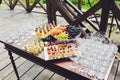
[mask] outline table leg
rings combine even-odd
[[[120,61],[118,61],[116,70],[114,80],[116,80],[117,75],[119,66]]]
[[[18,80],[20,80],[18,72],[13,58],[12,53],[12,52],[8,50],[8,53],[11,60],[11,62],[13,66],[17,79]]]

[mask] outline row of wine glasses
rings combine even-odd
[[[105,77],[106,71],[107,71],[113,57],[116,52],[117,54],[117,49],[118,49],[116,45],[111,42],[108,39],[106,44],[106,40],[105,42],[106,38],[101,35],[102,34],[96,34],[98,35],[93,35],[88,38],[82,40],[85,41],[81,43],[80,41],[82,41],[78,39],[78,43],[80,43],[80,47],[79,45],[76,50],[77,50],[76,53],[76,57],[72,57],[72,59],[70,56],[70,58],[73,62],[75,64],[71,65],[70,64],[70,68],[73,70],[75,70],[82,74],[87,74],[90,78],[95,79],[103,80]],[[78,66],[80,65],[81,67]],[[109,41],[109,43],[107,42]]]
[[[32,38],[32,37],[34,34],[35,29],[39,27],[41,25],[45,24],[45,22],[46,22],[44,18],[45,16],[40,17],[40,15],[36,16],[34,18],[34,16],[29,18],[29,22],[25,21],[22,21],[26,23],[25,24],[21,22],[20,22],[18,26],[12,30],[11,31],[9,35],[6,35],[8,36],[3,39],[3,40],[8,43],[14,43],[18,45],[20,45],[29,39]],[[30,16],[32,16],[31,14]]]
[[[7,37],[6,39],[5,37],[5,41],[8,43],[17,43],[15,44],[20,45],[27,40],[27,39],[32,37],[33,36],[30,30],[28,31],[30,32],[25,31],[27,30],[23,28],[24,29],[18,28],[16,28],[16,29],[11,32],[13,33],[10,33]]]

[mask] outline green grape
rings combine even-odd
[[[64,32],[62,33],[58,34],[60,35],[55,35],[55,38],[62,40],[68,39],[68,34]]]

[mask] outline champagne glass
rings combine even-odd
[[[70,65],[70,69],[73,70],[77,70],[79,68],[77,66],[78,60],[76,56],[70,56],[71,57],[69,57],[71,61],[72,59],[72,63]]]

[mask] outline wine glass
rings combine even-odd
[[[72,56],[71,58],[70,56],[70,60],[72,60],[72,66],[76,68],[78,68],[77,65],[81,64],[79,63],[80,57],[76,56]]]

